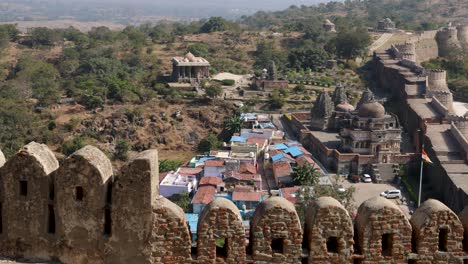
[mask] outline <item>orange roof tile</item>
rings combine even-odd
[[[200,179],[199,187],[200,186],[204,185],[217,186],[223,182],[221,178],[220,177],[210,176],[205,176]]]
[[[241,187],[248,187],[246,186],[236,186],[232,196],[232,200],[235,201],[260,201],[262,196],[260,192],[251,191],[253,190],[251,188],[250,191],[246,188],[238,188]]]
[[[297,192],[300,188],[300,186],[292,186],[294,187],[281,188],[281,193],[283,197],[294,204],[295,204],[297,200],[298,199],[291,194],[293,194]]]
[[[224,160],[208,160],[206,161],[205,162],[205,167],[220,167],[224,166],[225,162]]]
[[[202,186],[200,187],[195,195],[192,200],[192,204],[207,204],[214,200],[214,196],[216,193],[216,188],[212,186],[208,185],[204,186]]]
[[[178,172],[180,175],[187,176],[196,175],[200,174],[203,170],[202,168],[194,168],[184,167],[180,167]]]
[[[265,145],[267,141],[266,139],[259,138],[249,137],[251,138],[247,138],[246,142],[249,143],[255,143],[260,147],[264,146]]]
[[[278,163],[273,163],[272,167],[274,175],[278,178],[279,177],[289,176],[291,173],[291,167],[289,163],[287,162],[276,162]]]
[[[253,164],[246,162],[242,162],[240,165],[239,172],[244,173],[256,174],[257,172],[257,168]]]

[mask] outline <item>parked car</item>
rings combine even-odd
[[[343,193],[347,191],[346,190],[343,185],[337,185],[337,190],[339,193]]]
[[[381,193],[380,196],[384,197],[388,199],[393,199],[397,198],[400,199],[402,198],[401,191],[399,190],[393,189],[395,190],[387,190]]]
[[[372,181],[372,179],[370,175],[368,174],[363,174],[361,177],[361,181],[367,183],[371,183]]]

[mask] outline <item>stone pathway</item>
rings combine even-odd
[[[378,49],[388,41],[394,34],[392,33],[385,33],[381,35],[379,39],[377,39],[374,43],[373,42],[369,48],[369,55],[372,55],[374,51]]]

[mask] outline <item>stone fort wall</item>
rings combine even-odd
[[[231,201],[220,198],[207,205],[201,213],[197,229],[197,242],[193,244],[185,215],[181,208],[159,195],[158,155],[156,150],[149,150],[139,154],[131,160],[119,171],[114,171],[108,158],[97,148],[88,146],[74,153],[60,164],[47,146],[32,142],[23,148],[0,167],[0,257],[31,258],[60,261],[66,263],[287,263],[466,263],[468,242],[468,218],[468,208],[457,215],[446,206],[435,200],[426,200],[409,220],[392,201],[380,197],[372,198],[361,205],[354,220],[346,209],[335,199],[328,197],[318,198],[305,209],[305,225],[301,225],[295,207],[288,201],[280,197],[269,198],[258,206],[251,221],[250,228],[246,233],[239,210]]]

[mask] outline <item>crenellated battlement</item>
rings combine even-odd
[[[158,154],[156,150],[148,150],[137,155],[119,171],[114,171],[108,158],[98,148],[87,146],[71,155],[60,164],[47,146],[32,142],[23,148],[0,168],[0,257],[22,258],[57,259],[65,263],[299,263],[396,263],[461,263],[468,257],[464,250],[463,239],[468,226],[467,208],[459,217],[445,205],[435,200],[426,200],[409,220],[392,201],[379,197],[373,198],[360,205],[355,220],[338,201],[330,197],[320,197],[305,209],[305,223],[302,227],[294,205],[282,197],[273,197],[265,200],[258,206],[250,223],[249,237],[246,231],[239,211],[232,201],[222,198],[216,199],[203,209],[198,222],[196,247],[193,243],[185,215],[181,208],[159,195]]]

